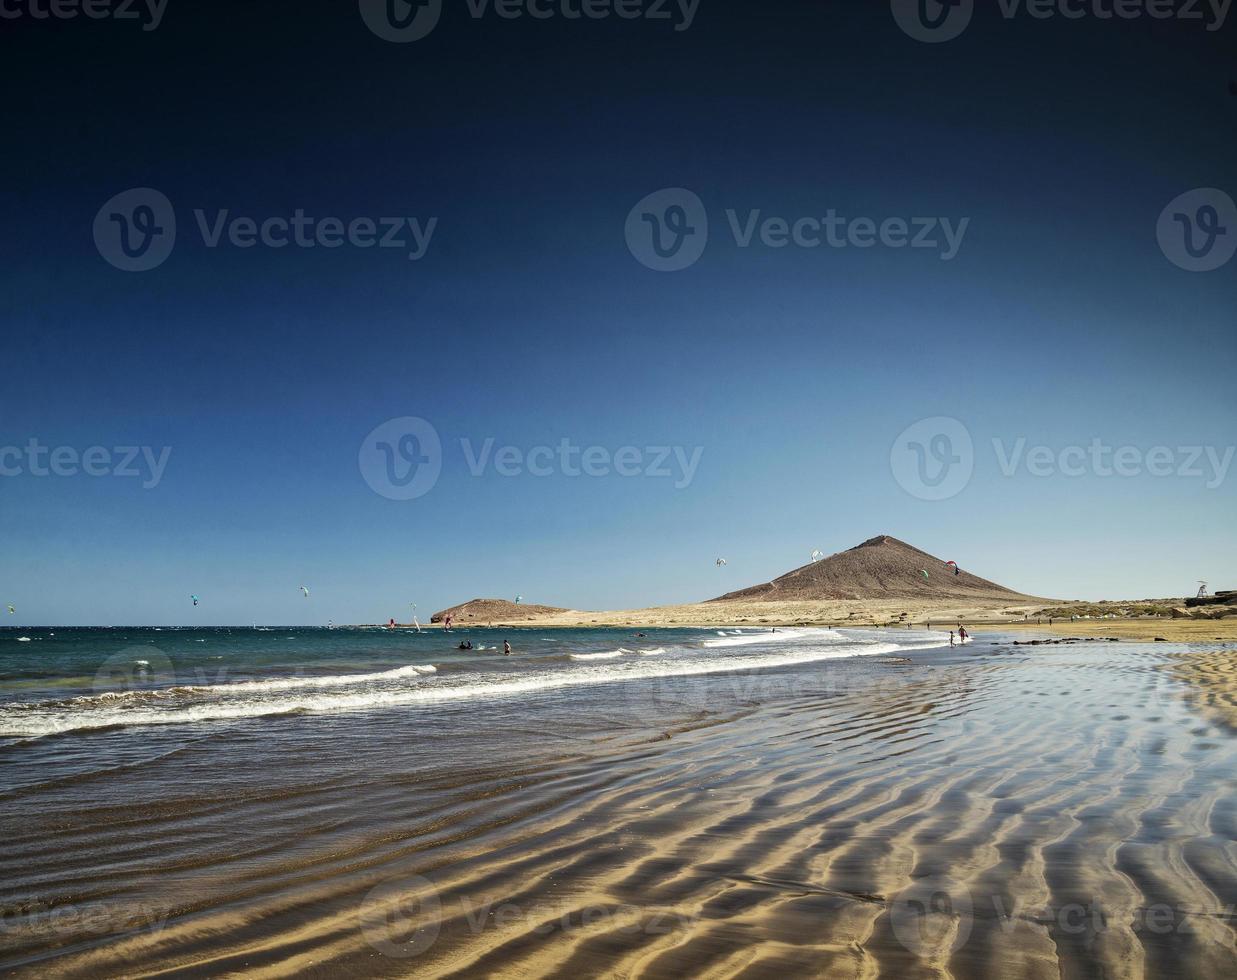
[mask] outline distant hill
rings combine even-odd
[[[726,594],[712,601],[740,599],[755,600],[836,600],[901,598],[912,599],[986,599],[1009,600],[1029,597],[960,569],[958,574],[940,559],[888,535],[880,535],[850,549],[793,570],[769,582]]]
[[[434,613],[431,617],[431,623],[441,623],[448,614],[452,615],[454,623],[459,625],[499,623],[508,623],[567,611],[561,608],[542,605],[517,603],[502,599],[486,599],[478,598]]]

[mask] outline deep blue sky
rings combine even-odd
[[[1237,589],[1237,462],[1217,488],[1201,477],[1002,476],[992,445],[1212,446],[1220,455],[1237,441],[1237,259],[1210,273],[1183,272],[1156,245],[1156,218],[1172,198],[1198,186],[1237,192],[1237,99],[1228,94],[1235,27],[1145,20],[1004,20],[985,6],[957,40],[919,44],[896,27],[887,4],[702,3],[689,30],[645,22],[475,19],[451,2],[433,34],[412,44],[388,44],[365,29],[355,5],[172,3],[157,31],[115,22],[1,21],[4,153],[0,155],[0,318],[5,332],[0,446],[171,446],[160,485],[119,477],[0,476],[0,601],[19,607],[9,624],[385,621],[486,594],[592,609],[695,600],[767,579],[807,560],[886,532],[1018,589],[1062,597],[1180,596],[1199,578]],[[205,248],[192,209],[247,215],[436,216],[439,225],[423,260],[389,249]],[[780,216],[969,217],[963,248],[949,263],[926,250],[735,247],[725,227],[726,208]],[[458,440],[536,445],[704,447],[695,480],[469,475]],[[628,210],[662,187],[688,187],[702,198],[712,227],[705,255],[686,271],[659,274],[636,262],[623,240]],[[91,239],[95,214],[114,193],[145,185],[168,195],[179,221],[175,251],[158,269],[128,274],[104,262]],[[367,432],[405,414],[430,420],[444,442],[443,474],[432,491],[413,501],[389,501],[366,486],[356,458]],[[962,420],[976,443],[974,478],[948,501],[917,500],[893,479],[889,447],[908,424],[935,415]]]

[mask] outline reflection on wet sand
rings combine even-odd
[[[132,915],[127,932],[103,942],[88,929],[8,932],[3,958],[33,976],[145,975],[179,969],[207,975],[627,976],[1050,977],[1220,977],[1237,969],[1234,739],[1192,707],[1161,648],[1099,644],[1031,652],[1008,645],[976,649],[933,665],[886,665],[888,681],[773,699],[652,740],[634,732],[601,748],[519,766],[467,757],[436,773],[390,776],[141,811],[84,811],[79,821],[19,832],[2,870],[67,909],[110,908]]]

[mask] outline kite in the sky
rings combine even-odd
[[[299,588],[307,599],[310,594],[309,590],[303,585]]]
[[[10,603],[7,607],[9,614],[11,615],[15,614],[15,607]]]
[[[715,564],[718,568],[726,565],[727,563],[726,559],[720,557],[716,559]]]
[[[190,597],[195,608],[199,603],[199,596],[195,594],[190,596]]]
[[[522,600],[522,595],[517,595],[514,600],[516,604],[519,604]]]
[[[819,549],[814,549],[811,553],[811,561],[814,563],[820,560],[824,557],[824,553]]]
[[[946,566],[952,567],[955,575],[959,575],[959,569],[957,563],[951,560],[946,562]]]

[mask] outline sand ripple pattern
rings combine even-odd
[[[23,975],[79,977],[103,975],[337,976],[896,977],[1222,977],[1237,973],[1237,804],[1234,736],[1199,707],[1165,651],[1116,643],[1072,648],[975,650],[957,662],[885,666],[889,683],[770,698],[650,739],[635,728],[615,741],[519,766],[502,759],[457,761],[439,769],[357,776],[296,789],[168,801],[163,808],[88,807],[40,826],[5,824],[3,962]],[[205,747],[161,764],[188,776],[207,758]]]

